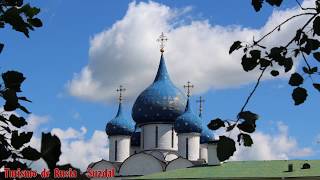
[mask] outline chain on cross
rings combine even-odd
[[[199,103],[199,116],[201,117],[202,116],[203,108],[203,104],[205,101],[202,97],[201,95],[199,98],[200,99],[195,102]]]
[[[165,42],[168,41],[167,35],[166,37],[163,32],[162,32],[158,39],[157,40],[159,43],[160,41],[160,52],[163,53],[164,51]]]
[[[191,88],[194,88],[194,84],[193,86],[189,80],[187,83],[187,85],[183,85],[185,86],[183,87],[187,89],[187,96],[190,97],[191,92]]]
[[[119,102],[120,103],[121,103],[123,99],[122,92],[126,91],[125,87],[124,89],[122,85],[120,85],[118,89],[115,91],[119,92],[119,100],[118,98]]]

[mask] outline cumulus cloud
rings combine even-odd
[[[277,133],[273,134],[268,134],[260,132],[256,132],[252,134],[252,138],[255,143],[250,148],[242,146],[237,146],[237,151],[232,158],[232,160],[276,160],[283,159],[287,160],[288,159],[301,158],[310,156],[314,153],[312,149],[308,147],[299,147],[297,142],[295,138],[289,136],[288,131],[288,126],[281,122],[277,122]]]
[[[83,130],[77,132],[78,136],[73,138],[74,139],[69,139],[63,136],[64,133],[60,134],[56,134],[60,139],[62,142],[62,154],[60,158],[59,164],[63,164],[70,163],[76,167],[80,168],[84,172],[89,164],[89,163],[98,161],[102,159],[108,160],[109,155],[108,144],[108,138],[105,132],[101,131],[95,130],[92,136],[87,140],[83,138],[82,134]]]
[[[236,40],[251,42],[253,37],[257,39],[266,33],[272,28],[286,18],[300,11],[299,7],[280,11],[274,11],[263,27],[256,29],[249,28],[238,25],[222,26],[210,24],[208,20],[199,20],[189,19],[188,13],[192,8],[175,9],[155,2],[131,2],[124,17],[113,24],[112,26],[93,36],[90,41],[89,60],[88,64],[66,84],[71,95],[84,99],[96,101],[109,101],[114,98],[114,90],[121,84],[127,87],[127,97],[133,98],[153,81],[159,61],[159,48],[155,41],[158,36],[162,31],[167,33],[169,40],[165,53],[166,61],[171,77],[177,86],[181,87],[186,81],[190,80],[196,85],[195,93],[202,93],[210,89],[225,88],[233,87],[252,82],[257,79],[257,72],[245,73],[242,69],[240,62],[241,57],[241,53],[228,54],[228,50],[231,44]],[[293,23],[289,23],[281,27],[282,31],[275,33],[273,37],[263,41],[264,45],[284,44],[295,33],[293,30],[300,26],[304,19],[304,17],[298,19]],[[303,2],[303,6],[309,6],[313,1],[307,0]]]
[[[108,138],[105,132],[96,130],[93,133],[91,137],[85,138],[87,131],[86,127],[82,127],[78,130],[70,127],[66,129],[57,128],[53,128],[50,132],[55,135],[58,136],[61,142],[61,149],[62,153],[59,160],[58,164],[64,164],[71,163],[75,167],[79,168],[84,172],[89,164],[89,163],[98,161],[102,159],[108,159],[108,152],[109,154],[108,145]],[[41,140],[40,131],[42,127],[47,121],[47,116],[42,116],[32,115],[26,120],[31,123],[26,126],[25,129],[34,131],[34,135],[30,141],[30,145],[40,151],[41,144]],[[41,159],[32,163],[31,166],[34,170],[40,171],[47,167],[46,163]]]

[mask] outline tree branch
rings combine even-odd
[[[270,31],[257,41],[254,42],[253,46],[251,46],[252,48],[255,44],[256,45],[268,36],[274,32],[274,31],[279,29],[280,27],[288,22],[293,19],[300,16],[310,15],[314,15],[313,16],[312,20],[318,13],[302,13],[300,14],[299,14],[292,16],[281,23],[273,29]]]

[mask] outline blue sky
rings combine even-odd
[[[115,114],[117,106],[114,101],[103,100],[92,101],[70,94],[68,84],[90,61],[89,55],[90,41],[98,34],[109,29],[126,15],[130,1],[78,1],[72,0],[66,1],[58,0],[54,1],[45,0],[41,1],[29,1],[41,9],[40,17],[44,23],[43,27],[32,32],[29,39],[25,38],[22,34],[15,32],[8,28],[2,31],[2,40],[6,45],[1,57],[0,66],[3,71],[14,69],[23,72],[27,78],[23,86],[24,94],[34,102],[26,106],[36,115],[49,117],[47,123],[41,125],[40,130],[50,130],[55,127],[64,130],[71,128],[80,131],[80,127],[86,127],[87,131],[83,139],[89,139],[96,130],[103,131],[106,124]],[[288,138],[295,139],[299,148],[312,148],[312,154],[302,158],[319,159],[318,149],[320,145],[315,143],[317,138],[320,134],[320,128],[318,124],[318,114],[315,108],[319,106],[319,93],[310,87],[308,100],[302,106],[294,106],[291,97],[292,88],[287,85],[287,79],[266,80],[262,82],[260,87],[250,103],[248,109],[259,114],[261,118],[256,125],[258,131],[276,138],[277,124],[281,123],[288,127]],[[267,5],[258,14],[252,8],[249,0],[243,1],[236,0],[220,1],[200,1],[196,0],[176,1],[168,0],[166,1],[156,1],[159,5],[175,9],[192,8],[178,19],[186,20],[176,26],[188,25],[193,21],[205,21],[211,26],[230,27],[235,26],[252,29],[259,29],[263,27],[270,17],[274,10]],[[201,94],[206,99],[204,116],[206,121],[218,117],[231,119],[235,117],[253,86],[252,80],[233,87],[212,88],[208,86]],[[295,1],[285,1],[282,8],[276,8],[277,12],[296,6]],[[128,118],[130,115],[130,110],[133,100],[128,100],[126,108]],[[159,53],[154,53],[152,59],[156,65],[159,59]],[[116,92],[109,91],[110,96],[118,97]],[[156,44],[157,35],[149,42]],[[194,99],[198,97],[201,93],[196,93]],[[297,156],[289,156],[289,158],[301,158]],[[197,53],[198,49],[194,48],[193,53]],[[136,7],[141,1],[135,1]],[[208,82],[212,77],[206,76]],[[218,50],[228,52],[228,49]],[[235,59],[239,64],[241,59]],[[166,58],[170,59],[169,52]],[[189,68],[191,75],[193,70]],[[151,75],[157,73],[152,71]],[[164,30],[159,29],[159,33]],[[145,32],[141,32],[138,37]],[[192,83],[197,85],[197,81]]]

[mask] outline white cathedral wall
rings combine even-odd
[[[189,160],[197,160],[199,159],[200,141],[200,134],[198,133],[180,133],[182,134],[178,134],[178,151],[179,155]],[[188,157],[186,157],[186,142],[188,138]]]
[[[209,143],[208,146],[208,165],[220,165],[221,163],[218,158],[217,155],[217,144],[215,143]]]
[[[208,160],[208,144],[204,143],[206,144],[200,144],[200,159],[206,160],[205,161],[207,164]]]
[[[140,152],[140,147],[138,146],[131,146],[130,149],[130,155],[135,154]]]
[[[166,171],[168,171],[178,169],[185,168],[193,166],[193,163],[190,161],[184,158],[180,158],[182,157],[178,158],[174,160],[171,161],[166,167]]]
[[[119,173],[121,176],[140,175],[144,175],[159,172],[163,172],[165,164],[157,159],[151,155],[144,153],[139,153],[129,157],[128,159],[124,161],[122,165],[120,166]]]
[[[119,135],[117,136],[109,136],[109,161],[114,162],[123,162],[124,160],[130,156],[130,136],[125,136]],[[116,140],[117,142],[117,151],[115,148]],[[117,159],[115,159],[116,154],[114,153],[117,153]]]
[[[173,129],[173,147],[172,144],[172,133],[173,125],[171,124],[146,124],[141,127],[141,149],[146,150],[156,149],[167,150],[175,150],[175,152],[178,148],[178,140],[176,132]],[[158,127],[158,145],[156,148],[156,127]]]

